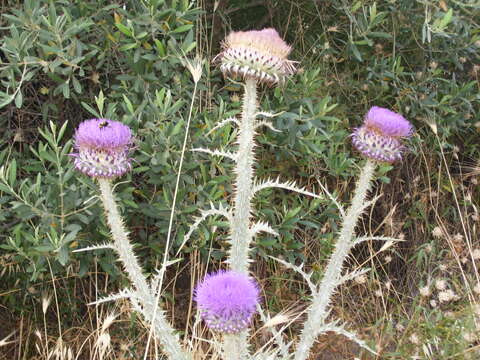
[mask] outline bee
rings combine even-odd
[[[99,128],[102,129],[108,126],[109,125],[108,121],[103,121],[99,124]]]

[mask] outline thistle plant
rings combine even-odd
[[[401,142],[401,138],[411,136],[413,128],[409,122],[400,115],[384,108],[372,107],[366,116],[363,125],[352,133],[352,142],[354,146],[367,160],[361,171],[350,207],[343,215],[342,226],[333,252],[329,260],[322,279],[319,285],[311,286],[312,294],[312,300],[307,312],[307,316],[294,356],[294,360],[304,360],[308,358],[312,345],[318,336],[328,331],[334,331],[349,338],[368,350],[374,352],[362,341],[339,325],[337,321],[327,322],[330,302],[337,287],[346,281],[361,274],[355,272],[342,276],[343,265],[352,248],[358,244],[369,239],[378,240],[396,240],[384,237],[374,238],[365,237],[355,238],[355,228],[359,218],[365,209],[374,202],[365,201],[373,179],[376,166],[378,162],[393,162],[400,159],[404,148]]]
[[[263,189],[273,187],[283,188],[315,196],[304,189],[298,188],[291,182],[283,183],[279,181],[269,180],[260,181],[254,177],[254,155],[255,143],[254,138],[257,130],[264,125],[274,129],[271,123],[265,120],[256,120],[260,116],[268,117],[273,115],[263,112],[257,112],[257,87],[262,84],[273,86],[284,82],[287,77],[295,72],[294,62],[286,59],[292,48],[285,43],[274,29],[265,29],[260,31],[234,32],[227,36],[222,46],[223,50],[216,59],[224,76],[244,81],[244,94],[241,118],[235,119],[231,118],[221,122],[216,128],[232,122],[238,126],[237,147],[236,153],[226,152],[221,150],[195,149],[195,150],[226,157],[234,161],[235,165],[234,170],[235,175],[234,186],[235,190],[233,204],[230,209],[216,208],[206,211],[190,230],[186,237],[188,239],[201,221],[209,215],[222,215],[227,218],[230,226],[228,257],[226,262],[231,270],[240,274],[248,274],[250,260],[250,249],[254,236],[261,231],[277,235],[268,223],[252,222],[253,203],[254,194]],[[225,359],[245,359],[249,358],[247,339],[247,331],[224,333],[222,351]]]
[[[275,115],[257,110],[257,87],[262,85],[273,86],[284,83],[286,78],[295,72],[294,62],[287,59],[291,49],[272,28],[259,31],[235,32],[226,37],[222,51],[215,59],[224,75],[245,82],[241,119],[231,118],[221,121],[214,129],[233,122],[238,127],[236,152],[198,148],[194,150],[233,160],[235,172],[233,201],[230,207],[216,206],[204,211],[191,227],[184,240],[188,241],[201,222],[209,216],[220,215],[227,219],[230,229],[226,262],[228,269],[207,275],[196,287],[194,294],[199,316],[210,330],[221,334],[221,343],[217,350],[222,360],[273,359],[307,360],[316,337],[328,331],[337,332],[373,352],[363,341],[340,325],[338,320],[328,320],[332,296],[340,285],[366,271],[342,274],[345,261],[354,246],[366,240],[396,240],[388,237],[356,237],[355,229],[361,214],[376,200],[366,201],[378,161],[392,163],[401,159],[404,148],[401,140],[412,135],[413,129],[410,123],[400,115],[384,108],[374,107],[368,112],[361,127],[355,129],[351,137],[353,145],[366,159],[358,180],[350,206],[346,211],[323,185],[322,190],[339,208],[342,218],[341,229],[321,281],[317,284],[312,281],[312,273],[307,273],[300,267],[278,260],[304,278],[311,291],[311,300],[306,311],[306,319],[297,342],[285,344],[279,330],[271,329],[276,344],[252,354],[248,342],[248,330],[258,309],[264,323],[269,317],[261,307],[259,285],[249,274],[250,251],[255,235],[262,231],[277,235],[276,231],[268,224],[254,219],[253,199],[257,192],[267,188],[280,188],[319,198],[317,194],[296,186],[294,182],[268,179],[260,180],[255,177],[254,168],[255,135],[263,125],[275,130],[269,120],[258,120]],[[127,298],[150,325],[169,359],[180,360],[191,359],[196,355],[184,348],[162,310],[158,308],[163,271],[151,283],[147,280],[135,255],[115,201],[111,182],[132,168],[129,154],[132,144],[132,134],[128,127],[118,122],[106,119],[92,119],[80,124],[75,135],[75,168],[98,181],[101,198],[114,243],[85,249],[110,248],[116,251],[132,287],[104,300]]]
[[[132,144],[132,134],[130,128],[119,122],[106,119],[91,119],[80,124],[75,134],[75,145],[76,153],[72,154],[76,169],[97,180],[100,188],[100,197],[106,213],[107,222],[110,227],[113,243],[82,249],[82,251],[103,248],[111,248],[117,253],[124,270],[132,285],[132,289],[126,289],[119,294],[102,300],[107,301],[122,298],[129,298],[135,308],[143,315],[146,321],[151,323],[159,340],[162,344],[165,353],[172,359],[186,360],[192,358],[180,345],[179,340],[172,327],[167,321],[163,312],[156,310],[157,305],[155,294],[143,273],[134,252],[114,198],[111,181],[127,172],[131,167],[131,160],[128,155]]]
[[[270,224],[252,221],[252,201],[256,192],[266,187],[278,187],[317,197],[317,195],[297,187],[291,182],[283,183],[278,180],[257,181],[254,176],[254,137],[257,129],[264,125],[274,129],[270,122],[257,120],[258,115],[272,115],[257,111],[256,86],[263,83],[271,86],[283,83],[286,77],[296,71],[292,61],[286,60],[291,49],[272,28],[260,31],[236,32],[229,35],[224,42],[222,53],[218,55],[217,60],[224,75],[245,81],[245,89],[241,118],[223,120],[215,129],[231,121],[238,126],[238,150],[234,153],[221,150],[195,149],[216,156],[223,156],[235,162],[234,198],[232,208],[213,208],[204,212],[187,234],[186,241],[202,220],[211,215],[222,215],[229,220],[230,230],[228,256],[226,262],[231,270],[240,273],[248,274],[250,247],[254,237],[261,230],[277,235]],[[399,160],[404,149],[400,139],[412,135],[413,129],[409,122],[400,115],[383,108],[373,107],[368,113],[362,126],[354,131],[352,138],[353,145],[367,160],[361,172],[350,207],[346,213],[324,186],[323,191],[339,206],[343,220],[334,251],[330,258],[321,282],[317,285],[311,281],[311,273],[307,273],[300,267],[285,263],[290,268],[301,274],[310,286],[312,299],[306,311],[307,315],[297,344],[294,349],[283,343],[280,334],[273,329],[273,335],[278,344],[278,350],[259,352],[254,357],[260,359],[287,359],[304,360],[308,358],[315,339],[324,332],[334,331],[347,337],[370,351],[375,352],[361,340],[338,324],[338,321],[327,322],[332,296],[340,284],[361,274],[360,272],[342,275],[344,263],[352,248],[359,243],[369,239],[396,240],[384,237],[372,238],[367,237],[355,238],[355,228],[363,211],[374,202],[366,200],[374,174],[377,162],[393,162]],[[222,355],[224,359],[240,360],[253,358],[249,351],[246,331],[226,331],[214,321],[216,326],[212,327],[207,315],[207,326],[223,333]],[[198,306],[201,312],[205,312],[204,306],[200,302]]]

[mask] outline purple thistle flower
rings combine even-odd
[[[90,119],[81,123],[76,131],[74,136],[75,144],[75,148],[78,152],[73,155],[76,169],[93,178],[113,178],[122,175],[131,169],[130,159],[128,154],[132,144],[132,135],[129,127],[117,121],[106,119]]]
[[[363,125],[359,128],[355,129],[352,135],[352,142],[355,148],[365,156],[373,160],[385,162],[394,162],[402,159],[402,153],[405,148],[402,144],[401,138],[410,137],[413,133],[413,126],[403,116],[388,109],[374,106],[370,109],[365,118]]]
[[[201,316],[209,328],[226,333],[238,333],[248,327],[256,310],[256,307],[259,302],[259,289],[255,280],[243,274],[231,271],[219,271],[219,272],[207,275],[200,284],[197,285],[194,298],[201,313]]]
[[[286,59],[292,48],[281,38],[276,30],[272,28],[268,28],[257,31],[245,31],[233,32],[228,35],[222,45],[223,50],[215,59],[221,63],[220,69],[226,76],[239,77],[244,79],[249,78],[253,78],[262,83],[273,85],[284,81],[285,77],[294,73],[295,69],[294,62]]]

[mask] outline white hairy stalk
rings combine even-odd
[[[254,154],[255,116],[257,105],[257,81],[254,79],[246,79],[245,84],[245,92],[243,102],[243,109],[241,119],[239,123],[239,133],[237,139],[238,145],[238,149],[235,156],[235,191],[233,209],[233,213],[230,220],[231,231],[230,244],[227,263],[229,263],[231,270],[242,273],[248,274],[250,244],[253,237],[253,233],[250,229],[252,206],[252,201],[254,193],[253,184],[254,171],[253,167],[254,161]],[[248,331],[243,331],[238,334],[224,335],[222,347],[223,356],[224,360],[242,360],[248,358]]]
[[[247,339],[248,335],[248,331],[243,331],[237,334],[223,334],[222,355],[222,359],[227,360],[239,360],[250,359],[248,348],[248,341]]]
[[[257,105],[257,81],[254,79],[246,79],[245,84],[245,92],[243,102],[243,109],[241,119],[239,123],[239,132],[237,140],[239,146],[236,155],[235,174],[236,176],[234,185],[235,190],[231,228],[230,247],[227,261],[232,271],[248,274],[250,244],[252,240],[252,234],[250,230],[250,224],[252,208],[254,165],[254,154],[255,116]]]
[[[361,172],[351,204],[344,217],[342,227],[332,255],[329,261],[325,272],[321,282],[317,290],[313,295],[312,302],[307,312],[307,318],[295,352],[294,360],[307,360],[312,346],[316,338],[322,333],[326,331],[334,331],[337,329],[347,333],[339,327],[334,328],[325,322],[329,312],[329,306],[333,294],[338,286],[342,281],[342,270],[344,262],[354,244],[355,229],[358,220],[365,207],[365,201],[376,166],[373,161],[368,159]]]
[[[114,242],[112,248],[116,251],[125,271],[129,278],[134,288],[134,293],[131,299],[133,303],[142,313],[148,322],[152,322],[152,316],[155,311],[156,299],[145,277],[134,253],[133,247],[128,238],[128,233],[125,228],[117,206],[115,202],[113,191],[110,181],[106,179],[98,178],[101,194],[101,198],[107,217],[107,222],[111,230],[112,236]],[[189,360],[193,357],[181,348],[179,339],[173,328],[166,319],[163,311],[156,311],[154,322],[155,335],[163,346],[163,350],[170,360]]]

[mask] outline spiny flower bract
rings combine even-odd
[[[76,169],[93,178],[113,178],[122,175],[131,169],[130,159],[128,155],[132,142],[132,134],[129,127],[117,121],[106,119],[92,119],[84,121],[80,124],[74,135],[75,147],[77,153],[73,154]]]
[[[226,333],[238,333],[248,327],[256,310],[256,307],[259,301],[259,290],[255,280],[243,274],[232,271],[219,271],[219,272],[207,275],[199,285],[195,288],[195,300],[200,311],[202,318],[209,328]]]
[[[261,30],[243,31],[233,32],[228,35],[222,45],[223,50],[216,58],[221,63],[220,68],[224,75],[235,77],[248,78],[253,78],[262,83],[273,85],[284,81],[287,76],[293,74],[295,71],[294,63],[286,58],[292,49],[279,35],[275,29],[271,28]]]
[[[403,116],[388,109],[375,106],[369,110],[361,127],[356,129],[352,135],[352,142],[355,148],[365,156],[373,160],[385,162],[394,162],[401,159],[404,148],[400,138],[410,137],[413,132],[413,128],[409,121],[404,118]]]

